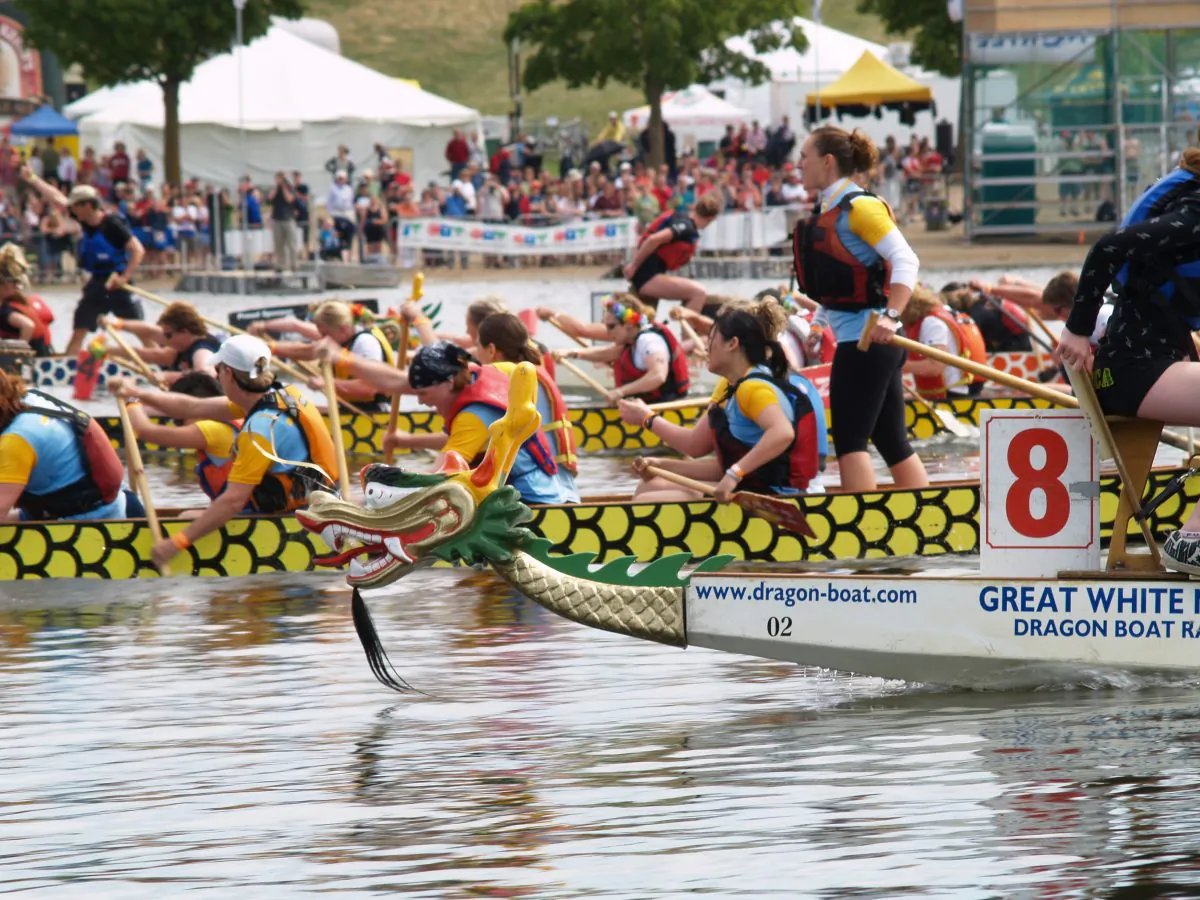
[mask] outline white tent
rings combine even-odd
[[[664,121],[676,132],[680,151],[686,146],[694,146],[697,140],[714,140],[722,134],[726,125],[749,122],[752,117],[751,111],[726,101],[702,86],[694,85],[679,91],[664,93],[662,100],[662,113]],[[648,127],[650,116],[650,107],[646,105],[624,111],[623,118],[624,123],[636,133]]]
[[[445,168],[444,149],[454,127],[474,134],[479,128],[480,113],[353,62],[278,27],[272,27],[267,34],[243,48],[240,93],[237,51],[214,58],[199,66],[180,94],[182,160],[185,174],[218,184],[231,185],[247,171],[257,184],[268,184],[276,171],[299,169],[316,191],[330,182],[324,166],[340,143],[348,146],[360,169],[375,166],[374,144],[412,151],[414,179],[419,183],[436,178]],[[114,141],[123,140],[130,150],[145,149],[161,177],[164,113],[160,88],[152,81],[99,90],[66,107],[66,114],[80,119],[81,145],[95,147],[98,155],[106,154]],[[241,152],[240,121],[245,131],[245,156]]]
[[[762,124],[779,123],[783,116],[789,116],[793,129],[802,134],[805,129],[803,118],[807,95],[840,78],[866,51],[885,61],[890,57],[888,48],[798,16],[792,23],[802,29],[808,41],[808,49],[803,54],[790,47],[758,55],[745,37],[730,38],[725,43],[729,49],[748,55],[764,63],[771,72],[768,82],[755,86],[733,78],[712,83],[709,87],[719,91],[731,102],[747,108]],[[934,116],[918,115],[916,128],[901,124],[896,113],[885,111],[879,119],[873,117],[846,119],[841,125],[861,128],[879,143],[889,134],[904,142],[913,133],[933,137]],[[932,89],[937,105],[937,118],[958,123],[960,79],[945,78],[919,69],[899,66],[909,76]]]

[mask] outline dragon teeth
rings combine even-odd
[[[385,539],[384,544],[389,554],[394,558],[404,563],[410,563],[414,560],[405,551],[401,542],[398,537],[389,537]]]

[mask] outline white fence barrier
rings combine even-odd
[[[563,255],[592,253],[623,252],[635,246],[637,235],[637,220],[632,217],[588,220],[540,227],[505,224],[490,224],[469,219],[433,218],[400,220],[397,241],[398,247],[502,255]]]

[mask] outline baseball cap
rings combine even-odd
[[[265,341],[252,335],[243,334],[233,336],[224,341],[209,363],[214,367],[222,363],[235,371],[247,373],[251,378],[257,378],[264,374],[270,367],[272,356],[271,350]]]
[[[68,198],[68,205],[72,205],[83,202],[93,202],[99,205],[100,199],[99,194],[94,187],[87,185],[76,185],[72,189]]]

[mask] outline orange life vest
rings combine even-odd
[[[947,324],[958,345],[958,355],[972,361],[986,364],[988,356],[985,342],[979,327],[971,317],[965,313],[953,312],[945,306],[938,306],[929,313]],[[913,375],[917,390],[922,396],[934,398],[945,398],[949,386],[945,384],[943,375]],[[917,340],[924,318],[905,329],[909,339]],[[980,380],[976,375],[963,371],[963,380],[957,384],[968,385]],[[924,359],[923,355],[913,352],[909,355],[914,361]]]
[[[229,474],[237,457],[233,453],[223,461],[219,463],[204,451],[197,451],[198,462],[194,469],[201,489],[209,498],[214,499],[222,493],[226,486]],[[242,426],[244,420],[238,419],[228,423],[234,430],[236,440],[236,433]]]
[[[290,387],[268,391],[245,416],[246,422],[260,409],[280,410],[298,426],[305,441],[307,453],[305,461],[319,466],[331,479],[338,469],[332,438],[326,428],[324,419],[317,411],[314,405],[297,392],[296,388]],[[309,494],[316,489],[335,490],[332,481],[323,479],[310,468],[297,468],[290,472],[280,473],[268,472],[252,492],[251,505],[257,513],[273,513],[290,511],[307,506]]]

